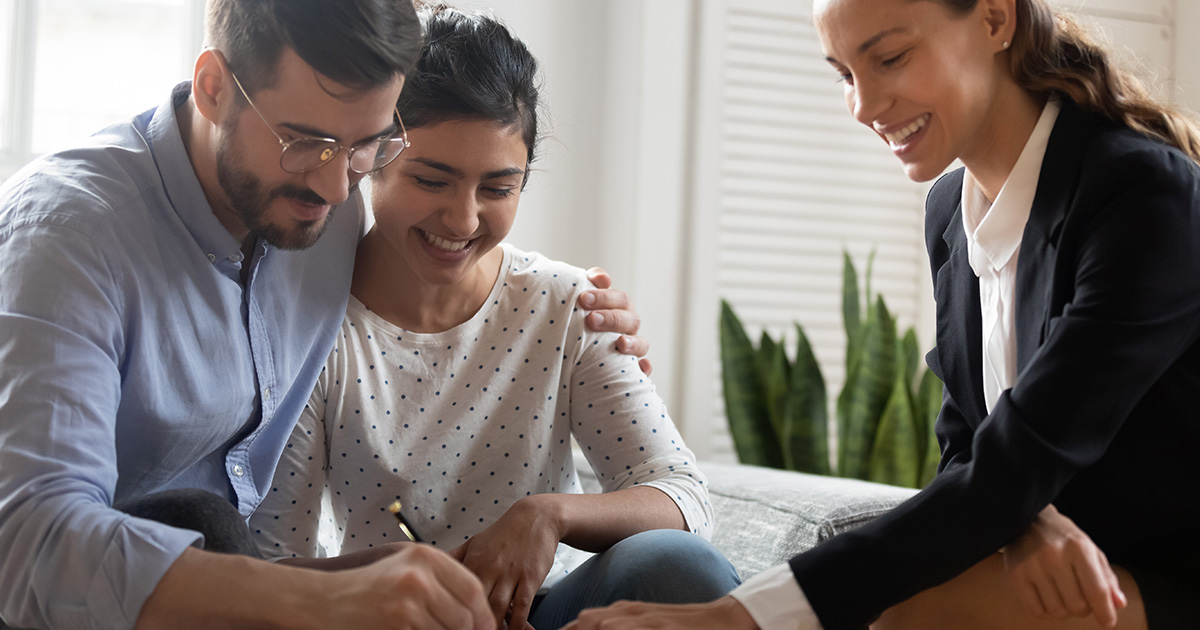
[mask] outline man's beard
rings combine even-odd
[[[240,152],[232,146],[232,139],[236,134],[236,117],[231,117],[232,123],[223,125],[224,131],[217,147],[216,160],[218,181],[233,212],[251,232],[275,247],[285,250],[302,250],[314,245],[327,228],[333,215],[332,207],[323,219],[297,222],[295,228],[290,229],[270,222],[266,215],[270,203],[277,199],[293,199],[307,204],[326,205],[326,201],[310,189],[284,184],[265,192],[261,180],[242,165]]]

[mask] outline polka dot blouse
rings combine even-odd
[[[692,532],[709,538],[713,520],[705,480],[648,378],[639,370],[636,359],[615,352],[616,334],[590,332],[575,304],[580,291],[591,287],[583,270],[505,245],[502,269],[485,304],[471,319],[445,333],[414,334],[381,319],[352,297],[341,332],[308,405],[285,448],[270,492],[251,519],[251,529],[267,557],[323,557],[404,540],[387,506],[399,498],[410,523],[423,540],[449,551],[492,524],[517,500],[535,493],[581,493],[572,457],[572,435],[607,492],[642,484],[657,488],[676,502]],[[562,545],[546,583],[547,587],[587,557]],[[320,520],[325,520],[326,540],[318,536]]]

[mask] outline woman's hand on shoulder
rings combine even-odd
[[[493,524],[450,553],[478,577],[483,584],[485,596],[498,624],[507,623],[507,629],[525,630],[533,599],[552,566],[562,530],[561,519],[555,507],[553,494],[528,496],[514,504]]]
[[[637,335],[640,325],[640,317],[626,293],[612,288],[612,278],[602,268],[593,267],[587,270],[588,279],[598,288],[581,292],[577,305],[584,310],[590,311],[585,320],[589,329],[598,332],[614,332],[622,335],[617,343],[617,350],[623,354],[640,357],[639,366],[644,373],[648,375],[653,371],[650,361],[645,356],[650,348],[647,340]]]
[[[1060,513],[1050,504],[1038,516],[1027,531],[1003,550],[1005,567],[1011,583],[1026,608],[1038,616],[1058,618],[1094,616],[1103,627],[1113,627],[1117,620],[1117,610],[1127,605],[1126,597],[1118,585],[1118,579],[1102,550],[1069,518]]]

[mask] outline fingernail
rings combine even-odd
[[[586,292],[581,295],[580,300],[584,307],[588,308],[592,307],[595,303],[596,299],[594,295],[590,292]]]
[[[604,325],[605,319],[604,315],[600,313],[596,312],[589,315],[591,322],[593,327],[599,327]]]

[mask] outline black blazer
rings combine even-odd
[[[887,608],[965,571],[1020,535],[1050,502],[1087,532],[1113,562],[1140,576],[1198,581],[1194,576],[1200,564],[1200,458],[1190,461],[1200,443],[1200,169],[1186,156],[1127,128],[1082,111],[1066,99],[1049,141],[1032,209],[1020,246],[1016,288],[1017,380],[987,415],[982,389],[981,322],[978,281],[968,263],[960,206],[963,171],[948,174],[935,184],[927,200],[926,237],[937,301],[937,347],[926,360],[946,386],[936,430],[943,454],[940,474],[927,488],[882,518],[792,558],[790,566],[826,630],[861,628]]]

